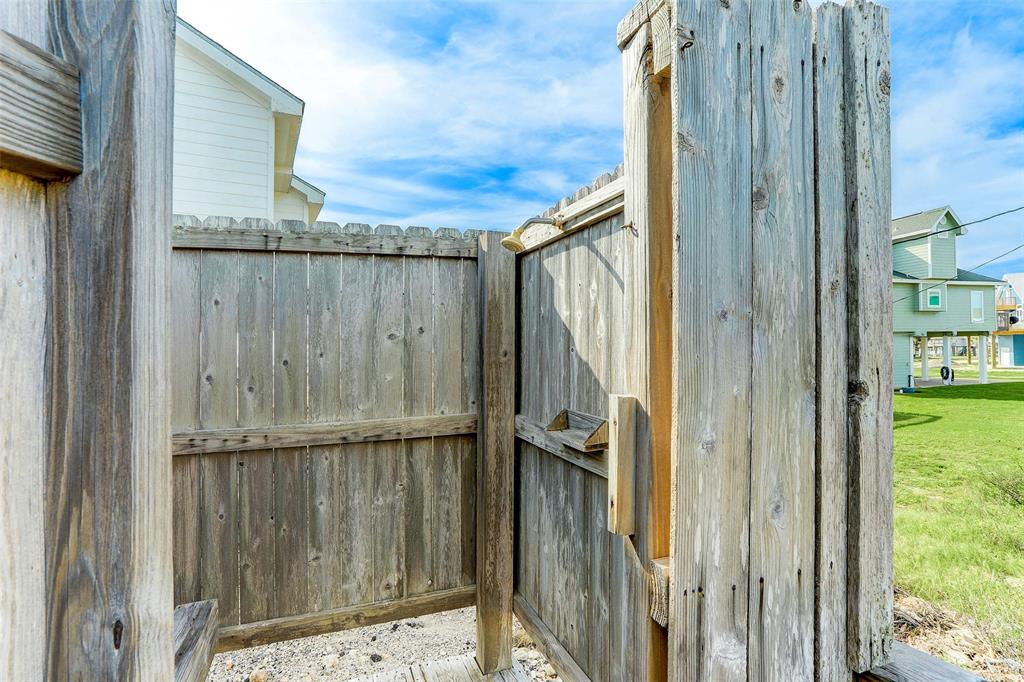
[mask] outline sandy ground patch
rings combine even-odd
[[[331,634],[301,639],[221,654],[214,658],[208,682],[307,682],[340,681],[395,669],[418,662],[441,659],[475,651],[476,628],[474,608],[453,611]],[[536,651],[518,621],[514,621],[514,656],[533,681],[559,680],[544,657]]]

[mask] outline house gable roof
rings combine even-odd
[[[892,223],[892,242],[900,242],[931,233],[942,219],[948,216],[951,226],[959,227],[962,222],[949,205],[894,219]],[[954,231],[954,235],[961,235],[967,231],[962,228]]]

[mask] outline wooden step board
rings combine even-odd
[[[200,682],[206,679],[213,656],[218,627],[218,608],[216,600],[207,600],[176,606],[174,612],[175,666],[175,682]]]
[[[472,653],[465,655],[407,666],[369,676],[357,678],[349,682],[480,682],[484,680],[504,682],[528,682],[529,678],[519,664],[514,661],[511,669],[495,673],[487,677],[483,676]]]

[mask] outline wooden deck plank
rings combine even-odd
[[[350,682],[480,682],[486,680],[499,680],[503,682],[527,682],[529,678],[519,664],[514,662],[511,668],[490,676],[484,676],[471,653],[432,661],[423,662],[376,674],[352,679]]]

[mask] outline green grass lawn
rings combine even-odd
[[[976,619],[1006,656],[1024,657],[1024,382],[982,385],[938,387],[895,396],[895,570],[897,584],[915,595]]]
[[[969,365],[965,356],[957,356],[952,359],[955,378],[978,378],[979,374],[976,356]],[[1016,368],[998,368],[994,369],[989,366],[988,376],[990,380],[1020,381],[1024,383],[1024,367]],[[931,379],[939,380],[942,363],[941,358],[932,357],[930,361],[930,373]],[[915,360],[913,372],[916,379],[921,377],[921,365],[920,360]]]

